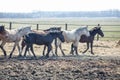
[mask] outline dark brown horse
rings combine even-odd
[[[44,34],[30,33],[26,35],[25,35],[23,40],[25,41],[26,47],[25,51],[24,56],[26,56],[26,53],[29,49],[29,47],[32,53],[33,53],[34,57],[36,57],[33,49],[33,44],[42,45],[48,46],[46,47],[48,48],[47,51],[46,57],[49,57],[49,53],[52,49],[52,45],[51,44],[55,38],[59,38],[63,43],[64,41],[64,36],[62,35],[62,31],[59,32],[52,32],[45,34]]]
[[[51,28],[43,30],[44,31],[36,31],[32,30],[32,32],[40,34],[46,34],[50,32],[52,32],[61,31],[61,27],[51,27]],[[21,48],[23,51],[23,47],[24,48],[26,44],[25,44],[24,40],[22,40],[21,44]],[[43,55],[44,53],[45,49],[44,51],[43,49]],[[46,48],[45,46],[44,49]]]
[[[47,34],[53,32],[57,32],[61,31],[61,27],[51,27],[51,28],[43,30],[44,31],[33,31],[34,33],[41,34]],[[23,39],[21,43],[21,48],[22,50],[20,51],[23,51],[23,50],[26,45],[25,41]],[[45,55],[45,51],[47,46],[44,46],[43,55]],[[55,39],[55,45],[57,40],[58,39]],[[27,50],[29,53],[30,55],[29,49]],[[22,53],[22,52],[21,52],[21,53]]]
[[[101,27],[94,27],[93,29],[88,32],[90,32],[90,36],[88,37],[84,35],[82,35],[80,41],[79,42],[83,43],[87,43],[87,49],[82,53],[84,53],[89,49],[89,45],[90,43],[91,50],[91,54],[95,54],[93,52],[93,42],[96,34],[98,34],[102,37],[104,37],[104,35],[101,29]],[[71,46],[71,51],[73,55],[74,50],[73,43]],[[99,24],[98,26],[100,26]]]

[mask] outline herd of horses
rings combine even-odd
[[[89,32],[88,27],[89,26],[85,26],[69,31],[65,30],[61,30],[61,27],[54,27],[41,31],[38,32],[38,31],[31,30],[31,26],[23,27],[16,29],[11,30],[5,29],[5,26],[1,25],[0,28],[0,40],[1,42],[0,47],[4,55],[4,57],[7,57],[7,54],[5,48],[4,50],[4,45],[7,43],[12,43],[10,42],[14,43],[14,45],[12,51],[11,50],[9,58],[11,58],[14,51],[17,46],[19,53],[18,57],[19,55],[19,57],[23,56],[26,57],[26,53],[28,52],[29,54],[31,50],[31,52],[36,59],[36,56],[33,48],[33,44],[40,45],[44,45],[43,56],[45,56],[47,59],[49,56],[50,50],[51,52],[52,50],[53,54],[55,53],[56,56],[58,56],[57,51],[58,47],[59,47],[64,57],[65,55],[65,54],[62,48],[62,43],[66,42],[69,43],[67,42],[72,42],[71,46],[71,50],[70,53],[74,55],[74,52],[77,56],[78,54],[78,50],[77,52],[79,42],[83,43],[87,43],[87,49],[82,53],[85,53],[89,48],[89,43],[91,46],[91,54],[94,54],[92,49],[93,47],[93,43],[95,35],[98,34],[102,37],[104,36],[103,31],[102,31],[100,26],[98,23],[97,27],[92,28]],[[52,43],[54,39],[55,45],[55,51],[54,53],[52,49]],[[25,47],[24,55],[22,55],[23,50]],[[19,44],[21,40],[21,46],[20,48]],[[47,51],[45,55],[45,52],[47,46]]]

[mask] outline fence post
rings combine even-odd
[[[37,28],[35,29],[39,30],[39,24],[37,24]]]
[[[65,24],[65,30],[67,30],[67,24]]]
[[[12,27],[12,22],[10,22],[9,28],[11,31]]]
[[[97,42],[99,39],[99,35],[97,33]]]

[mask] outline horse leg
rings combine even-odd
[[[55,52],[56,56],[58,56],[57,51],[58,51],[58,47],[59,46],[55,45]]]
[[[46,56],[48,58],[49,57],[49,53],[52,49],[52,48],[51,44],[47,46],[48,48]]]
[[[89,42],[87,42],[87,49],[84,51],[82,52],[85,53],[89,48]]]
[[[77,51],[78,48],[79,40],[77,41],[73,44],[74,50],[75,48],[76,55],[78,55],[78,49]]]
[[[57,53],[58,49],[58,45],[59,45],[61,44],[57,44],[57,39],[55,39],[55,53],[57,57],[58,55]]]
[[[9,58],[11,58],[14,51],[16,47],[16,43],[15,43],[13,48],[10,54]]]
[[[31,44],[30,49],[36,59],[36,56],[33,49],[33,44],[32,46]]]
[[[93,42],[91,42],[91,54],[93,54],[94,56],[93,49]]]
[[[72,42],[71,47],[71,49],[70,54],[75,55],[73,54],[74,52],[74,47]]]
[[[63,55],[64,56],[65,56],[64,52],[63,52],[61,44],[60,43],[59,47]]]
[[[24,40],[22,40],[21,45],[21,52],[20,52],[22,55],[22,52],[26,44],[25,44]]]
[[[17,56],[21,57],[22,55],[22,50],[20,50],[20,47],[18,42],[17,45],[17,49],[18,47],[19,55]]]
[[[29,48],[29,45],[27,45],[24,53],[24,57],[26,57],[26,54]]]
[[[4,58],[5,57],[7,56],[6,52],[3,47],[4,46],[0,46],[0,47],[4,54]]]
[[[43,56],[45,56],[46,45],[45,44],[43,51]]]
[[[78,55],[77,46],[74,46],[76,54],[77,55]]]
[[[2,50],[4,54],[4,57],[8,57],[7,56],[5,49],[3,48],[6,43],[5,42],[2,42],[1,46],[0,44],[0,47]]]

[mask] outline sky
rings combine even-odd
[[[116,9],[120,10],[120,0],[0,0],[0,12],[25,12],[40,11],[95,11],[110,10]]]

